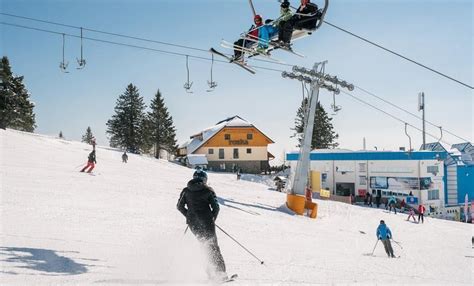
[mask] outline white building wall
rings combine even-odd
[[[268,157],[267,147],[253,147],[250,146],[246,147],[202,147],[193,153],[196,154],[205,154],[209,162],[210,161],[234,161],[232,160],[239,161],[266,161]],[[234,160],[233,156],[234,148],[239,149],[239,158]],[[224,149],[224,159],[219,159],[219,149]],[[251,149],[251,153],[249,155],[247,152],[247,148]],[[209,154],[209,149],[213,149],[213,154]]]
[[[418,198],[419,202],[425,204],[428,211],[430,206],[437,209],[444,208],[444,184],[443,180],[444,174],[444,163],[436,160],[383,160],[361,161],[346,161],[311,161],[310,167],[312,171],[317,171],[321,173],[321,184],[323,189],[329,189],[334,195],[336,183],[353,183],[355,187],[355,193],[357,196],[359,190],[364,190],[373,193],[376,188],[371,188],[370,183],[370,177],[421,178],[430,178],[432,183],[429,190],[409,189],[394,190],[386,189],[381,189],[386,194],[383,196],[388,196],[388,192],[392,191],[400,199],[408,195],[411,191],[414,196]],[[429,191],[438,190],[438,199],[429,199]],[[438,171],[436,175],[427,171],[429,167],[438,166]],[[293,161],[291,165],[293,169],[296,168],[296,161]]]

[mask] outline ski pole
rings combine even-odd
[[[403,248],[400,243],[392,239],[392,241],[396,243],[402,250]]]
[[[74,166],[74,170],[84,165],[84,163],[81,163],[81,164],[75,167]]]
[[[216,224],[215,224],[217,228],[218,228],[225,234],[233,240],[240,246],[255,258],[263,265],[264,263],[265,262],[261,260],[257,257],[251,252],[246,248],[230,235],[219,226]]]
[[[372,256],[374,252],[378,243],[379,239],[377,239],[376,243],[371,254]]]
[[[185,235],[189,227],[189,226],[188,224],[183,234],[183,237]]]

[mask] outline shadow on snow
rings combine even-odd
[[[219,197],[217,197],[218,201],[221,206],[224,206],[236,209],[252,215],[260,215],[260,213],[254,211],[248,210],[243,209],[233,205],[231,204],[235,204],[247,207],[261,209],[271,211],[275,211],[285,213],[291,215],[295,215],[294,212],[287,208],[288,207],[284,204],[279,207],[275,207],[268,205],[257,203],[259,204],[253,204],[240,202],[233,200],[226,199]]]
[[[24,268],[39,271],[44,273],[44,275],[74,275],[86,273],[88,270],[86,266],[91,266],[86,264],[76,263],[73,259],[63,256],[58,255],[56,251],[45,249],[13,247],[0,247],[0,256],[2,260],[8,263],[22,264],[24,265],[13,266],[16,268]],[[18,274],[14,272],[11,271],[2,273],[9,274]]]

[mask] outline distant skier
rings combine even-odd
[[[419,203],[418,210],[419,213],[418,218],[418,224],[420,221],[421,218],[421,222],[424,223],[424,213],[426,209],[425,209],[424,205],[420,204]]]
[[[237,178],[237,180],[240,180],[241,178],[241,174],[240,169],[238,169],[236,174]]]
[[[207,173],[199,168],[193,175],[193,179],[188,182],[187,186],[181,193],[177,205],[178,210],[186,217],[186,222],[192,232],[197,238],[206,248],[214,268],[213,271],[208,271],[208,275],[215,280],[225,281],[227,278],[225,263],[219,248],[215,228],[215,221],[219,212],[219,205],[217,201],[216,195],[212,188],[207,185]]]
[[[92,147],[93,145],[93,150],[95,150],[96,142],[96,138],[94,137],[92,137],[90,142],[91,142]]]
[[[401,203],[400,204],[402,214],[403,213],[404,213],[406,205],[405,199],[402,199]]]
[[[368,194],[368,206],[371,207],[373,206],[372,202],[373,198],[373,195],[369,193]]]
[[[396,200],[395,196],[392,195],[388,200],[389,212],[390,213],[393,207],[393,209],[395,214],[397,213],[396,210]]]
[[[88,157],[88,160],[87,165],[79,172],[85,172],[85,171],[88,167],[89,169],[87,172],[88,173],[92,173],[90,172],[94,169],[96,162],[97,164],[96,159],[95,150],[91,151]]]
[[[122,155],[122,161],[123,163],[127,163],[128,159],[128,156],[125,150],[124,153]]]
[[[276,184],[277,189],[275,189],[279,192],[283,192],[282,191],[284,188],[284,182],[282,180],[278,180],[277,179]]]
[[[415,212],[413,208],[410,208],[409,213],[409,217],[408,215],[407,221],[411,220],[410,219],[410,217],[412,217],[414,222],[417,222],[415,218]]]
[[[381,203],[381,191],[379,190],[377,190],[376,196],[375,201],[376,199],[376,204],[377,208],[379,208]]]
[[[389,258],[390,257],[395,258],[391,244],[390,239],[392,239],[392,234],[390,230],[386,225],[384,221],[385,220],[381,220],[376,232],[376,235],[379,240],[381,240],[384,246],[385,251]]]

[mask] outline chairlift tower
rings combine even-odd
[[[283,72],[281,77],[299,80],[310,85],[310,90],[308,103],[310,105],[305,109],[304,121],[303,136],[293,182],[291,182],[291,187],[290,194],[294,195],[299,194],[305,194],[305,190],[309,185],[309,177],[310,157],[312,137],[313,133],[315,116],[319,99],[319,95],[320,87],[336,94],[341,93],[337,85],[338,85],[351,91],[355,88],[353,85],[328,74],[324,72],[327,61],[322,61],[324,62],[315,63],[312,70],[307,69],[302,67],[294,66],[292,73]],[[329,82],[337,86],[334,86],[326,82]]]

